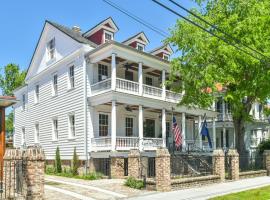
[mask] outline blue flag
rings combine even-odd
[[[209,146],[211,148],[212,148],[212,144],[209,132],[207,126],[207,124],[206,119],[205,119],[202,126],[201,130],[201,134],[202,136],[206,136],[208,140]]]

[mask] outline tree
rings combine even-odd
[[[13,64],[12,63],[5,66],[0,70],[2,70],[4,71],[3,76],[1,72],[0,77],[0,87],[2,90],[3,95],[14,96],[13,91],[17,88],[23,85],[25,80],[26,72],[24,71],[20,71],[19,65]]]
[[[58,173],[62,173],[62,164],[61,163],[60,150],[58,146],[56,149],[55,164],[54,162],[55,166],[55,172]]]
[[[74,176],[78,175],[78,170],[80,165],[78,156],[76,152],[76,147],[74,147],[73,157],[72,162],[72,173]]]
[[[171,30],[171,34],[167,41],[177,48],[181,52],[180,56],[172,60],[171,67],[170,79],[168,83],[175,91],[180,92],[184,88],[185,94],[179,104],[191,106],[198,106],[204,108],[209,108],[220,93],[218,89],[217,85],[222,85],[223,89],[222,94],[226,102],[230,104],[232,108],[233,119],[236,135],[236,146],[240,154],[246,152],[244,141],[245,123],[251,120],[249,113],[254,102],[265,104],[270,95],[270,89],[269,85],[270,79],[270,40],[268,39],[270,35],[270,29],[268,27],[270,23],[270,0],[258,0],[195,0],[199,8],[191,10],[195,13],[220,29],[231,35],[243,44],[250,46],[265,55],[264,56],[254,52],[235,41],[231,38],[208,26],[193,16],[188,16],[189,19],[201,25],[219,36],[224,37],[231,43],[239,46],[260,59],[258,59],[246,54],[232,46],[191,24],[184,20],[179,19],[176,24]],[[177,85],[173,84],[179,78],[184,85]]]

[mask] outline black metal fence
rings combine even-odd
[[[110,158],[96,158],[95,161],[96,167],[95,165],[97,172],[99,172],[106,176],[110,177],[110,164],[111,166]]]
[[[156,176],[156,172],[155,167],[156,166],[155,163],[155,157],[149,157],[148,160],[148,165],[147,169],[148,167],[147,172],[147,177],[151,178]]]
[[[27,191],[26,186],[25,178],[26,176],[26,161],[21,159],[19,160],[6,160],[3,165],[3,162],[0,162],[0,199],[24,199],[26,196]]]
[[[263,156],[263,155],[256,153],[251,153],[253,154],[249,154],[239,155],[239,168],[240,172],[249,171],[253,171],[260,170],[264,169]]]
[[[171,177],[173,178],[190,177],[201,176],[205,176],[213,174],[212,161],[212,155],[200,155],[185,154],[181,155],[175,155],[171,156]]]

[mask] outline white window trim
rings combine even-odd
[[[38,104],[40,101],[40,87],[39,83],[36,83],[34,89],[34,104]],[[38,86],[39,88],[38,99],[37,96],[36,88]]]
[[[106,30],[104,30],[103,37],[103,42],[104,44],[106,39],[105,36],[107,34],[111,35],[111,40],[114,40],[114,34],[113,33]]]
[[[136,137],[135,128],[135,117],[134,116],[126,115],[125,118],[125,122],[124,120],[125,124],[125,137]],[[132,118],[133,120],[132,135],[133,136],[126,136],[126,127],[127,129],[126,124],[126,118]]]
[[[71,90],[73,90],[75,87],[75,68],[76,68],[74,63],[70,64],[68,66],[68,73],[67,71],[68,75],[68,91]],[[72,85],[74,85],[72,88],[71,83],[70,69],[73,65],[73,71],[74,69],[73,74],[74,84]]]
[[[72,139],[76,138],[76,117],[74,111],[73,113],[69,113],[68,116],[68,126],[69,132],[68,139]],[[70,117],[73,116],[74,116],[75,123],[74,126],[74,135],[72,135],[71,128],[72,128],[71,125],[71,121]]]
[[[21,127],[21,144],[23,147],[26,143],[26,131],[25,127]],[[24,131],[23,132],[23,130],[24,130]]]
[[[39,140],[40,136],[40,124],[37,122],[36,121],[34,128],[35,136],[34,140],[35,138],[35,143],[38,144],[40,143],[40,138]],[[38,125],[38,130],[37,128]]]
[[[97,121],[98,127],[97,137],[111,137],[111,113],[107,112],[98,111],[97,114],[97,119],[96,117]],[[99,136],[100,131],[99,126],[100,128],[99,124],[100,126],[99,121],[99,114],[109,115],[108,116],[108,135],[106,136]]]
[[[59,89],[59,80],[58,73],[56,72],[52,74],[52,95],[53,97],[58,95]],[[57,76],[57,90],[55,90],[54,83],[54,77]]]
[[[24,94],[26,93],[22,94],[22,111],[26,111],[26,94]]]
[[[141,48],[142,46],[143,51],[142,52],[146,51],[145,50],[145,46],[142,44],[137,42],[136,49],[138,50],[139,45]]]
[[[51,39],[47,41],[46,46],[46,50],[47,60],[47,64],[51,63],[51,62],[55,61],[56,57],[56,40],[54,36],[52,39],[51,37]],[[54,52],[53,58],[50,58],[50,54],[49,50],[50,52],[48,45],[49,47],[49,43],[53,40],[54,40],[54,50],[53,48]]]
[[[170,57],[168,54],[163,53],[163,59],[167,61],[169,61]],[[168,59],[165,59],[166,56]]]
[[[59,139],[59,121],[57,117],[53,118],[52,119],[52,141],[58,141]],[[55,135],[56,131],[55,129],[54,122],[56,119],[57,121],[57,128],[58,128],[57,132],[58,138],[56,138],[56,133]]]

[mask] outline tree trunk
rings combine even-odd
[[[235,142],[236,150],[237,148],[239,154],[245,154],[246,152],[245,142],[244,140],[245,134],[244,119],[242,116],[240,117],[235,118],[234,116],[233,120],[235,131]]]

